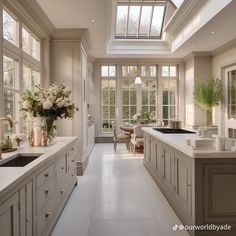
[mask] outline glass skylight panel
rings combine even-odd
[[[120,0],[117,5],[116,26],[116,38],[121,38],[125,39],[132,38],[138,39],[149,38],[160,38],[162,34],[163,23],[165,15],[166,1],[153,1],[149,0],[149,1],[130,0],[122,1]]]
[[[181,4],[182,4],[184,0],[172,0],[172,1],[175,5],[178,9],[179,8]]]
[[[152,6],[143,6],[142,8],[141,15],[139,31],[139,35],[142,36],[140,35],[144,36],[148,36],[149,34],[150,25],[152,14]]]
[[[128,10],[128,6],[118,6],[117,8],[117,12],[116,29],[116,35],[118,35],[125,36],[126,32],[127,22]]]
[[[152,22],[150,35],[153,36],[160,36],[161,34],[162,26],[164,17],[165,7],[166,6],[155,6],[154,9],[153,13],[153,17]]]
[[[134,36],[132,35],[136,36],[138,31],[139,22],[140,12],[140,6],[130,6],[129,12],[128,27],[128,31],[127,35],[130,36]]]

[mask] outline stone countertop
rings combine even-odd
[[[0,167],[0,199],[8,189],[15,186],[21,182],[24,178],[27,175],[34,172],[34,171],[47,163],[53,159],[57,154],[62,152],[62,151],[67,149],[70,144],[76,141],[78,137],[57,137],[55,140],[55,144],[51,146],[45,147],[31,147],[27,145],[20,147],[17,151],[9,153],[3,153],[0,162],[5,164],[6,160],[12,159],[19,154],[42,154],[38,158],[23,167]]]
[[[193,158],[236,158],[236,152],[234,151],[217,151],[214,149],[204,149],[200,150],[200,149],[196,150],[192,149],[192,147],[188,145],[187,146],[186,140],[189,139],[195,139],[197,138],[196,134],[164,134],[155,130],[152,129],[154,128],[147,127],[143,127],[142,130],[146,133],[157,139],[158,139],[178,150]]]

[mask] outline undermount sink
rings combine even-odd
[[[18,155],[12,158],[9,158],[9,160],[3,161],[2,162],[4,163],[0,163],[0,167],[23,167],[30,163],[36,159],[43,154],[18,154]]]

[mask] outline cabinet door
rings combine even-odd
[[[71,184],[76,181],[76,177],[77,179],[76,174],[76,153],[73,148],[68,154],[67,158],[68,162],[68,172],[69,184]]]
[[[67,191],[69,180],[67,174],[67,155],[65,154],[58,159],[57,164],[57,189],[59,197],[59,201],[60,203],[63,198],[64,200],[64,197]]]
[[[1,235],[4,236],[19,236],[20,234],[20,230],[19,223],[20,219],[19,210],[19,194],[18,192],[16,193],[3,203],[0,206],[0,225]]]
[[[144,145],[145,143],[144,152],[144,157],[145,155],[144,159],[146,164],[150,164],[149,163],[151,160],[151,140],[149,135],[145,135],[144,138]]]
[[[32,236],[33,234],[33,194],[32,181],[30,181],[30,182],[20,189],[20,229],[21,235],[28,236]]]
[[[163,160],[162,165],[163,165],[162,169],[162,173],[163,181],[168,188],[168,189],[172,190],[173,168],[174,157],[173,156],[173,152],[172,148],[167,145],[163,145],[163,151],[162,158]]]
[[[178,202],[178,204],[180,204],[184,210],[191,214],[191,204],[192,192],[191,173],[190,158],[181,153],[176,151],[175,154],[175,181],[176,179],[175,187],[175,191],[177,196]]]
[[[156,142],[154,138],[151,138],[151,149],[150,162],[151,166],[150,167],[154,170],[155,170],[156,162]]]
[[[155,147],[156,151],[155,149],[156,154],[155,169],[157,175],[161,180],[162,176],[162,163],[163,151],[162,144],[161,142],[156,140],[155,143]]]

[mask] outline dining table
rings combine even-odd
[[[123,132],[131,135],[134,131],[134,127],[132,126],[124,126],[122,125],[118,127],[123,131]]]

